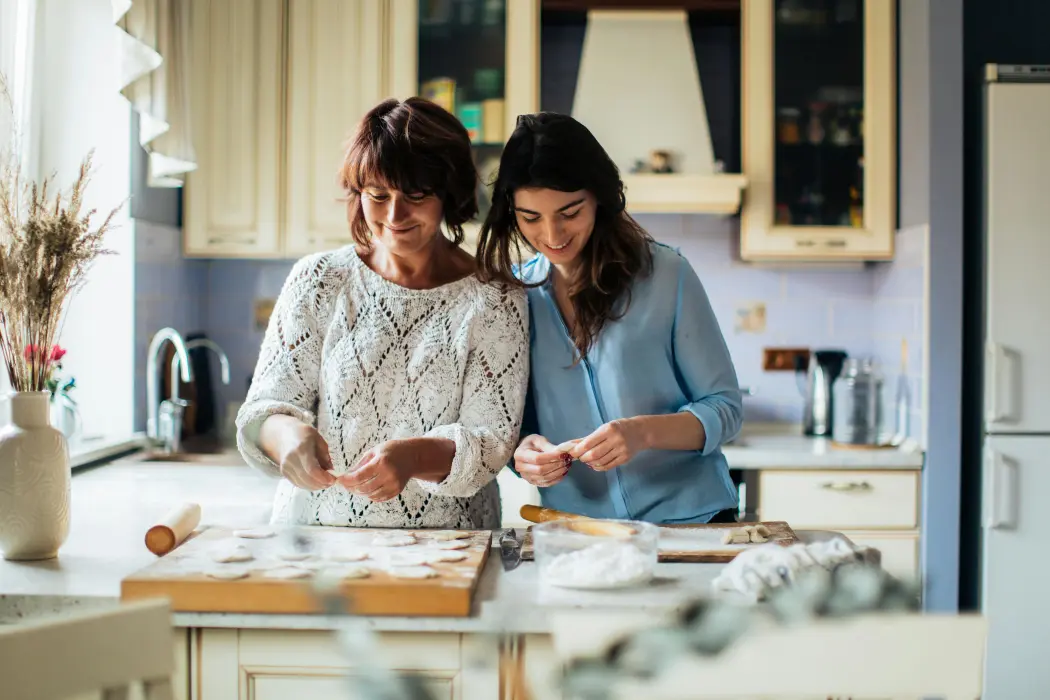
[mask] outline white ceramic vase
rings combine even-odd
[[[6,560],[37,560],[54,558],[68,536],[70,517],[70,468],[68,444],[64,435],[50,424],[49,392],[18,392],[10,395],[10,423],[0,430],[0,550]]]

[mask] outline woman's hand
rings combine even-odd
[[[623,465],[639,452],[647,447],[645,431],[640,420],[627,418],[612,421],[603,425],[575,445],[571,452],[574,457],[597,471],[607,471]]]
[[[530,435],[521,441],[514,454],[515,470],[527,482],[538,487],[547,487],[558,483],[565,477],[572,462],[572,458],[568,453],[575,441],[557,447],[541,435]]]
[[[282,476],[299,488],[312,491],[323,490],[336,482],[332,471],[333,467],[327,443],[316,429],[291,416],[279,414],[268,417],[261,426],[259,438],[262,449],[277,465]]]
[[[384,502],[394,499],[401,493],[418,470],[420,461],[418,451],[411,441],[395,439],[381,443],[364,454],[352,471],[337,478],[338,483],[351,492],[369,499],[374,502]]]

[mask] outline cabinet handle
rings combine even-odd
[[[828,490],[841,492],[864,491],[869,491],[873,488],[869,482],[863,481],[859,482],[825,482],[821,484],[821,488]]]
[[[846,247],[847,243],[846,239],[829,239],[824,242],[825,247],[835,247],[837,248]]]
[[[210,237],[207,241],[209,245],[224,244],[243,244],[254,245],[257,239],[254,237],[236,238],[226,237]]]
[[[795,243],[797,247],[812,247],[816,245],[816,241],[812,239],[796,239]]]
[[[984,456],[985,466],[984,482],[986,487],[985,499],[986,527],[990,529],[1016,529],[1018,514],[1018,464],[987,447]]]

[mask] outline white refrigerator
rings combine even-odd
[[[1050,66],[986,66],[984,122],[985,183],[984,206],[985,240],[985,326],[983,472],[982,481],[981,604],[989,626],[984,700],[1017,700],[1050,697],[1050,540],[1043,531],[1050,522]]]

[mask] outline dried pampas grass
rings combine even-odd
[[[111,252],[103,248],[103,240],[120,205],[108,214],[99,226],[91,227],[96,210],[83,211],[83,198],[91,178],[92,152],[86,156],[68,193],[51,193],[53,177],[45,178],[41,184],[24,178],[17,151],[18,137],[12,125],[9,146],[0,155],[0,349],[12,388],[16,391],[46,391],[52,360],[51,349],[58,339],[63,311],[67,302],[83,284],[88,270],[95,259]],[[0,98],[13,120],[13,106],[4,76],[0,75]]]

